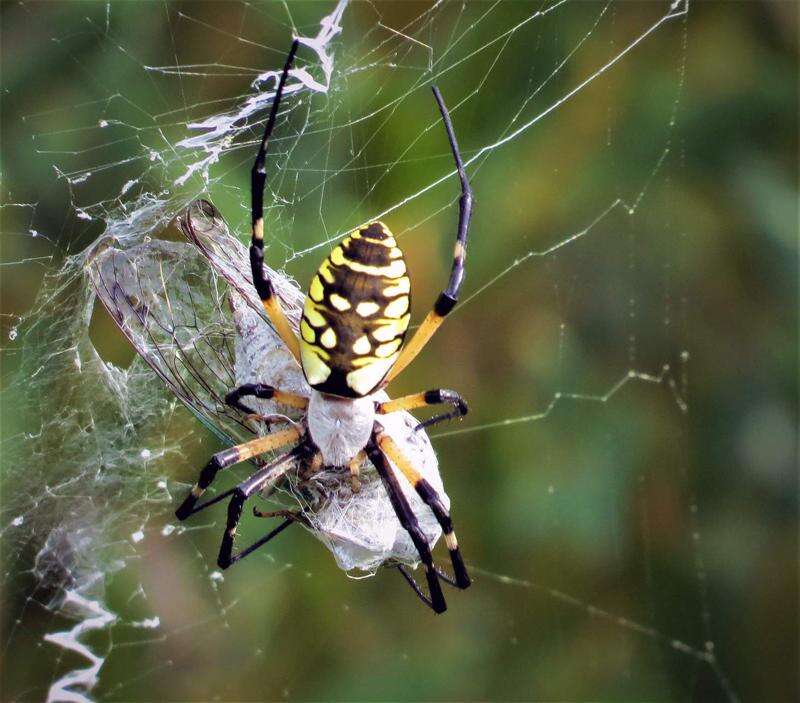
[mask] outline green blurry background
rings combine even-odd
[[[687,18],[665,23],[620,63],[482,163],[473,180],[476,197],[465,297],[516,261],[521,262],[456,312],[424,354],[392,388],[395,395],[437,385],[456,388],[470,401],[471,415],[435,439],[463,550],[476,578],[470,592],[448,594],[449,612],[434,618],[392,572],[361,581],[348,580],[321,546],[301,530],[287,532],[265,553],[239,564],[218,586],[209,582],[220,526],[168,541],[156,538],[170,511],[152,514],[137,557],[108,579],[107,606],[127,621],[159,615],[161,627],[146,633],[121,625],[88,639],[95,650],[110,652],[93,695],[108,700],[787,700],[797,699],[797,6],[790,2],[693,3]],[[149,72],[143,66],[204,64],[279,67],[293,23],[309,35],[331,3],[30,3],[2,4],[2,202],[37,203],[35,209],[3,207],[2,260],[7,263],[77,251],[100,231],[77,227],[70,201],[86,204],[114,196],[127,178],[142,174],[138,161],[71,189],[54,176],[53,163],[75,168],[120,161],[153,138],[124,129],[98,139],[98,119],[118,119],[144,128],[154,116],[185,104],[248,95],[250,75],[221,78],[213,65],[195,80]],[[326,182],[324,192],[275,209],[274,262],[378,213],[445,173],[451,166],[424,74],[427,49],[404,55],[411,66],[394,66],[372,48],[430,8],[418,3],[361,4],[347,8],[340,48],[335,102],[316,101],[315,124],[326,130],[412,89],[393,112],[355,123],[335,141],[324,131],[300,139],[294,159],[306,193],[321,176],[313,168],[339,168],[362,146],[358,167]],[[457,67],[440,79],[465,155],[500,138],[521,106],[519,125],[550,106],[664,14],[666,3],[579,3],[559,8],[473,56],[473,52],[536,11],[535,3],[446,5],[427,34],[416,36]],[[29,548],[5,567],[2,700],[39,700],[53,680],[85,660],[63,655],[41,637],[71,624],[37,605],[48,598],[24,589],[39,535],[33,528]],[[386,218],[406,251],[416,291],[415,316],[420,320],[446,276],[455,220],[455,182],[413,201]],[[14,412],[25,392],[14,380],[22,348],[7,335],[33,303],[48,260],[2,266],[4,436],[26,430]],[[184,451],[169,454],[155,470],[185,483],[219,445],[183,410],[166,429]],[[250,152],[237,151],[220,169],[209,195],[244,238]],[[128,350],[105,320],[93,321],[109,359],[124,364]],[[539,420],[557,394],[602,397],[632,370],[659,378],[660,383],[634,379],[605,401],[563,398]],[[616,206],[581,238],[546,256],[533,256],[587,227],[618,198],[636,207],[633,216]],[[290,261],[287,271],[305,283],[325,250]],[[181,112],[160,122],[167,141],[185,137]],[[128,541],[127,524],[105,540]],[[480,429],[501,419],[527,418],[517,423]],[[4,480],[4,502],[16,487]],[[277,49],[265,51],[237,36]]]

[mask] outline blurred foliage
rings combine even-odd
[[[317,543],[297,529],[269,545],[275,560],[247,559],[226,577],[224,602],[237,604],[219,619],[220,601],[206,582],[219,537],[216,528],[149,549],[139,565],[110,579],[109,607],[136,611],[128,596],[141,582],[169,637],[152,645],[112,649],[96,695],[113,700],[727,700],[713,667],[668,645],[673,637],[702,651],[710,634],[719,667],[742,700],[797,700],[797,654],[797,6],[790,2],[696,2],[685,22],[668,23],[632,56],[480,166],[473,181],[476,197],[466,296],[530,251],[542,251],[589,225],[615,198],[639,202],[634,217],[617,207],[583,238],[546,257],[532,256],[457,312],[418,362],[397,382],[394,395],[437,385],[459,389],[473,412],[456,430],[543,412],[557,393],[603,395],[631,369],[656,376],[669,364],[663,384],[631,382],[605,403],[562,400],[546,418],[435,440],[464,551],[477,579],[470,592],[449,594],[450,612],[434,619],[394,575],[349,581]],[[234,65],[277,66],[280,59],[188,22],[172,37],[165,16],[179,11],[242,36],[242,5],[231,3],[21,3],[2,5],[3,202],[36,202],[35,229],[70,251],[98,234],[70,227],[70,192],[31,136],[30,115],[123,92],[131,103],[157,113],[142,62],[189,64],[216,56]],[[487,84],[453,115],[465,154],[498,138],[506,105],[518,105],[582,36],[601,5],[578,2],[549,18],[537,47],[513,39]],[[327,194],[326,232],[340,231],[431,181],[445,169],[443,135],[437,127],[361,201],[374,173],[334,179]],[[402,235],[415,285],[415,314],[420,318],[446,275],[456,212],[450,207]],[[54,675],[53,648],[40,640],[53,624],[33,613],[4,656],[4,700],[36,699]],[[620,3],[611,26],[604,25],[566,68],[565,80],[547,87],[535,101],[542,109],[606,60],[654,4]],[[437,114],[426,90],[401,103],[368,151],[370,163],[387,163]],[[3,266],[0,287],[4,315],[25,314],[41,283],[43,263]],[[242,154],[212,198],[238,232],[245,233],[249,156]],[[344,21],[402,27],[427,6],[415,2],[353,6]],[[296,250],[321,241],[319,214],[308,209],[284,217],[278,238]],[[183,457],[170,456],[168,473],[186,482],[218,445],[199,426]],[[55,248],[43,238],[2,236],[4,262],[52,255]],[[446,202],[434,195],[417,199],[387,219],[395,232],[420,222]],[[532,4],[508,3],[490,14],[468,39],[481,45],[513,15],[531,15]],[[262,26],[266,46],[283,46],[289,31],[268,18],[285,15],[278,5],[244,16]],[[440,84],[452,107],[476,86],[475,74],[453,71]],[[210,77],[202,82],[202,98],[247,93],[248,86]],[[331,4],[292,3],[297,26],[312,26]],[[376,86],[350,76],[348,104],[358,113]],[[655,629],[664,642],[591,613],[589,605]],[[319,252],[290,263],[288,271],[304,283],[316,267]],[[64,112],[36,118],[38,133],[61,130]],[[6,208],[3,233],[23,231],[31,224]],[[100,41],[84,24],[104,22],[107,6],[114,30]],[[197,422],[187,412],[175,418],[175,437],[192,432]],[[14,599],[2,608],[5,631],[26,605]],[[85,197],[90,203],[109,196],[102,178]],[[350,144],[330,144],[332,164],[344,161]],[[4,395],[4,424],[12,429],[15,398]],[[92,146],[79,131],[70,139],[75,151]],[[136,46],[138,59],[108,47]],[[4,377],[14,372],[15,356],[6,354]],[[4,338],[16,318],[3,317]]]

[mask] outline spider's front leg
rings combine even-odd
[[[434,307],[425,318],[410,341],[405,345],[393,367],[386,376],[385,384],[387,384],[404,370],[407,365],[418,355],[457,303],[464,276],[468,232],[473,209],[473,195],[460,152],[449,113],[440,92],[434,85],[432,89],[440,111],[455,162],[461,186],[461,195],[459,199],[459,214],[457,234],[453,255],[453,262],[447,286],[435,302]]]
[[[376,404],[376,413],[385,414],[402,410],[410,411],[418,408],[441,404],[449,404],[453,406],[453,411],[439,414],[421,422],[414,428],[415,432],[446,420],[464,417],[468,412],[468,407],[465,400],[456,392],[448,389],[435,389],[406,396]]]
[[[261,143],[251,173],[251,213],[252,237],[250,249],[250,258],[253,282],[263,306],[272,324],[284,343],[299,363],[300,358],[299,341],[288,320],[275,293],[271,279],[264,273],[264,222],[263,199],[266,182],[266,158],[268,142],[274,128],[277,114],[287,77],[293,63],[299,44],[297,39],[292,45],[277,87]]]

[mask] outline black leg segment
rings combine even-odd
[[[456,392],[448,389],[434,389],[423,392],[413,394],[388,401],[376,403],[376,413],[385,414],[402,410],[411,410],[432,405],[449,404],[453,407],[452,411],[436,415],[420,423],[415,428],[414,432],[446,420],[464,417],[468,412],[467,402]]]
[[[298,40],[294,40],[278,83],[265,129],[255,161],[251,171],[251,211],[252,239],[249,253],[254,287],[270,320],[281,338],[299,362],[299,345],[295,334],[283,311],[274,291],[272,283],[264,271],[264,218],[263,207],[264,191],[267,178],[265,165],[268,143],[274,127],[285,84],[299,45]]]
[[[228,393],[225,397],[225,403],[237,409],[246,414],[257,414],[240,400],[245,397],[254,397],[260,399],[273,399],[277,402],[292,407],[303,409],[308,406],[308,399],[293,393],[279,390],[266,384],[258,383],[248,383],[241,386]]]
[[[457,240],[454,252],[454,259],[448,284],[434,306],[436,311],[442,318],[448,314],[456,304],[463,279],[468,231],[472,213],[473,201],[473,196],[470,184],[465,170],[450,116],[438,87],[433,85],[432,89],[443,120],[461,184],[462,193],[459,200],[459,217],[457,235]]]
[[[451,518],[449,513],[444,507],[438,494],[426,479],[420,478],[414,486],[421,499],[430,507],[442,529],[446,544],[449,551],[454,571],[456,586],[462,589],[468,588],[471,584],[455,535]]]
[[[290,461],[299,457],[305,453],[306,449],[305,445],[299,445],[289,452],[269,463],[235,488],[228,509],[226,526],[221,543],[217,565],[224,570],[270,540],[296,520],[288,518],[275,529],[249,547],[236,554],[233,553],[234,542],[238,526],[243,510],[244,503],[254,494],[261,490],[270,480],[274,480],[278,468]]]
[[[176,511],[176,518],[182,522],[194,512],[197,501],[213,481],[219,471],[229,467],[239,462],[239,452],[237,446],[216,453],[201,471],[197,482],[183,502]]]
[[[184,520],[192,514],[218,501],[220,496],[200,506],[195,506],[198,500],[213,481],[219,471],[234,465],[291,443],[300,438],[301,430],[294,426],[289,428],[271,433],[242,444],[231,447],[215,454],[206,466],[202,469],[198,480],[186,498],[176,511],[176,517],[180,520]]]
[[[447,607],[426,537],[421,530],[416,517],[411,509],[393,472],[388,460],[372,438],[368,444],[366,450],[371,461],[376,468],[387,492],[396,514],[403,528],[408,532],[424,566],[430,597],[424,600],[437,614],[445,611]]]
[[[473,204],[473,195],[460,153],[449,113],[440,92],[437,87],[433,85],[433,92],[443,120],[461,184],[461,195],[459,201],[459,216],[457,234],[453,255],[453,263],[447,286],[439,296],[434,305],[411,339],[406,345],[386,378],[387,383],[401,373],[405,368],[419,353],[455,306],[457,302],[464,276],[467,239]]]
[[[415,489],[422,500],[431,510],[441,526],[446,544],[449,551],[455,575],[456,585],[463,589],[468,588],[471,583],[460,551],[450,515],[444,506],[438,493],[413,465],[408,459],[394,440],[386,433],[377,427],[373,435],[374,440],[381,452],[387,456]]]

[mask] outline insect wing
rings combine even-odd
[[[253,435],[237,411],[224,405],[224,395],[235,385],[235,329],[228,309],[231,295],[226,286],[220,286],[202,253],[192,243],[151,238],[115,238],[112,231],[96,248],[86,262],[86,270],[98,298],[137,352],[181,401],[223,440],[229,443]]]
[[[248,251],[229,231],[221,215],[209,201],[198,200],[191,204],[180,221],[180,228],[219,278],[217,282],[230,290],[229,300],[235,332],[234,362],[234,386],[248,383],[261,383],[306,397],[310,395],[310,390],[296,361],[271,325],[253,286]],[[287,317],[296,329],[300,316],[304,295],[291,279],[264,266]],[[259,413],[266,415],[285,413],[287,409],[270,400],[247,398],[245,403]]]
[[[250,308],[266,321],[268,321],[254,288],[247,249],[239,240],[231,235],[219,211],[208,200],[196,200],[190,205],[185,214],[180,220],[180,226],[186,236],[199,250],[216,273],[225,280],[228,284]],[[295,282],[288,278],[285,273],[278,273],[265,265],[265,269],[284,312],[297,331],[304,299],[304,295]]]

